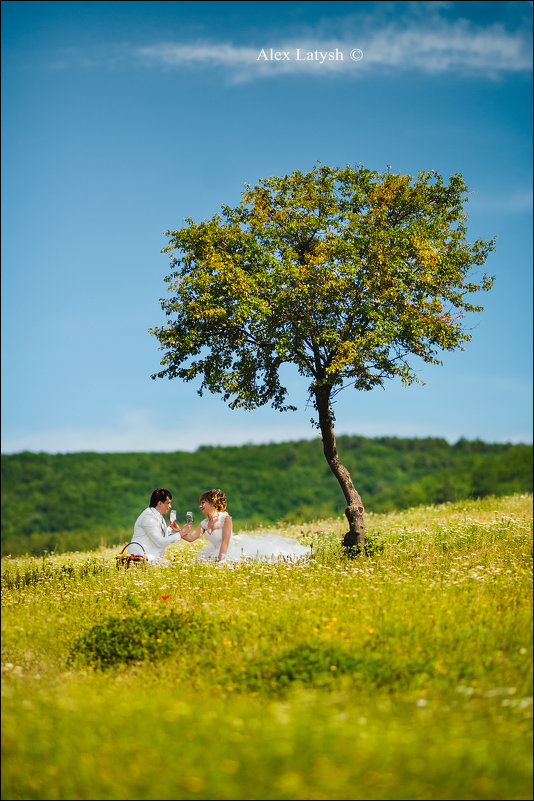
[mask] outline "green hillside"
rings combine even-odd
[[[196,452],[150,453],[76,453],[70,454],[24,453],[2,456],[2,554],[40,553],[44,550],[80,550],[127,541],[137,515],[146,507],[153,488],[163,485],[172,491],[179,521],[184,519],[185,511],[192,508],[198,521],[198,496],[211,487],[221,487],[226,492],[236,528],[337,516],[343,513],[344,498],[324,459],[320,439],[287,443],[233,447],[200,447]],[[337,439],[341,458],[350,470],[367,509],[380,512],[461,499],[532,491],[532,445],[490,444],[462,439],[452,446],[442,439],[369,438],[342,436]]]

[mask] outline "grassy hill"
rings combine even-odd
[[[187,508],[196,512],[199,494],[215,486],[225,489],[236,527],[249,528],[264,523],[304,521],[343,514],[344,498],[324,459],[320,438],[316,440],[235,447],[202,447],[193,453],[76,453],[70,454],[24,453],[2,456],[2,555],[82,550],[127,540],[136,517],[148,503],[152,489],[164,485],[173,493],[179,521],[184,519]],[[442,439],[371,438],[340,436],[338,442],[341,458],[350,470],[367,510],[378,512],[477,497],[532,491],[532,445],[489,444],[465,439],[451,445]]]
[[[115,570],[113,548],[84,553],[2,559],[2,799],[243,799],[377,799],[526,800],[532,796],[532,495],[462,501],[368,516],[368,532],[376,547],[372,557],[346,560],[338,547],[343,521],[333,519],[280,526],[280,533],[314,544],[314,557],[302,563],[211,565],[194,563],[202,542],[170,546],[170,568]]]

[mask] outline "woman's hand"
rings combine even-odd
[[[202,528],[199,524],[195,530],[191,532],[192,527],[193,523],[186,523],[181,530],[181,538],[185,541],[189,542],[193,542],[199,538],[204,533]]]

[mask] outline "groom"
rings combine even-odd
[[[128,546],[127,553],[139,555],[140,549],[134,543],[142,546],[149,563],[164,565],[170,564],[164,557],[166,548],[173,543],[180,541],[182,534],[188,534],[193,524],[188,523],[180,529],[174,520],[168,527],[163,516],[170,511],[172,504],[172,493],[164,488],[157,488],[152,493],[149,506],[140,514],[135,523],[132,538],[132,543]]]

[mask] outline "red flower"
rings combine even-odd
[[[163,595],[161,596],[163,600],[166,600],[171,596],[167,595]]]

